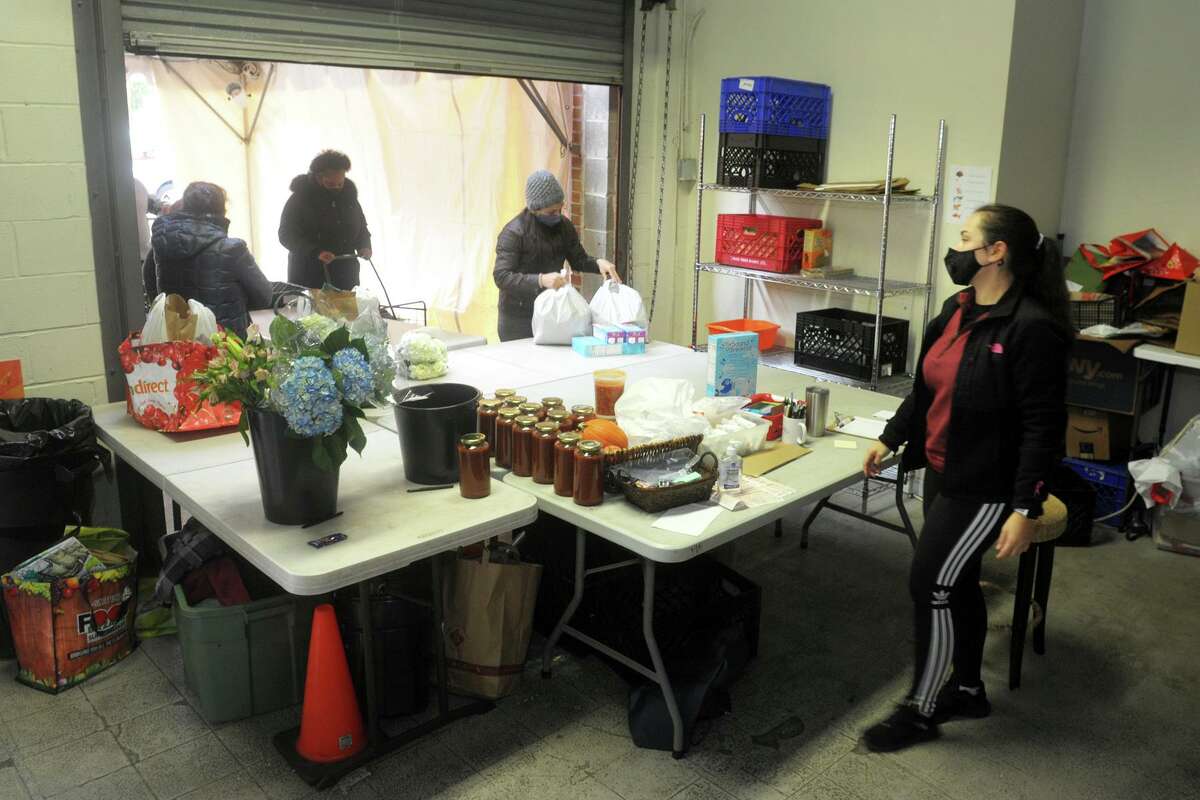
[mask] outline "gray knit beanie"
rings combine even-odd
[[[535,211],[564,202],[564,192],[557,178],[547,170],[541,169],[532,173],[527,180],[525,191],[528,210]]]

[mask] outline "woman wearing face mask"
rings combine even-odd
[[[907,444],[901,457],[906,470],[925,467],[924,496],[925,521],[911,565],[910,590],[915,606],[916,670],[910,693],[893,714],[864,732],[864,743],[873,751],[893,751],[938,737],[938,724],[956,718],[981,718],[991,713],[980,672],[988,618],[979,584],[981,559],[994,543],[997,558],[1016,556],[1028,549],[1046,494],[1045,481],[1063,452],[1066,419],[1065,396],[1067,356],[1072,336],[1060,250],[1055,242],[1041,236],[1032,217],[1010,206],[988,205],[973,213],[961,232],[961,245],[948,251],[944,261],[954,283],[968,287],[949,299],[926,330],[912,391],[865,458],[864,473],[877,476],[885,457]]]
[[[614,265],[606,260],[593,258],[584,251],[573,223],[562,215],[564,192],[556,177],[547,170],[537,170],[528,177],[525,190],[526,208],[503,227],[497,242],[494,280],[500,291],[498,333],[501,341],[533,337],[531,324],[534,301],[542,290],[559,288],[565,284],[565,278],[560,273],[565,259],[575,271],[598,273],[619,283],[620,279]]]
[[[355,258],[338,258],[356,255],[367,260],[372,257],[371,237],[355,184],[346,175],[351,166],[349,157],[338,151],[324,150],[313,159],[307,173],[295,177],[290,184],[291,194],[282,211],[278,235],[280,243],[288,250],[288,282],[311,288],[322,288],[327,280],[339,289],[352,289],[359,284],[359,261]]]

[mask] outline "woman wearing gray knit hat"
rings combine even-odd
[[[575,271],[596,273],[620,283],[615,266],[609,261],[590,257],[581,246],[575,226],[562,213],[564,191],[555,176],[547,170],[537,170],[528,177],[525,190],[526,208],[502,228],[497,244],[494,279],[499,291],[499,337],[501,341],[533,337],[531,324],[534,301],[542,290],[560,288],[566,282],[560,271],[565,259]]]

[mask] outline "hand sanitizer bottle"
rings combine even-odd
[[[719,483],[722,491],[735,491],[740,489],[742,465],[742,458],[738,453],[738,449],[736,443],[730,443],[724,456],[719,463]]]

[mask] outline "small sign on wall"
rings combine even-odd
[[[951,165],[948,170],[947,183],[945,190],[945,222],[950,225],[961,226],[976,209],[991,202],[992,192],[992,172],[991,167],[959,165]]]
[[[24,387],[20,360],[14,359],[12,360],[0,360],[0,399],[24,399]]]

